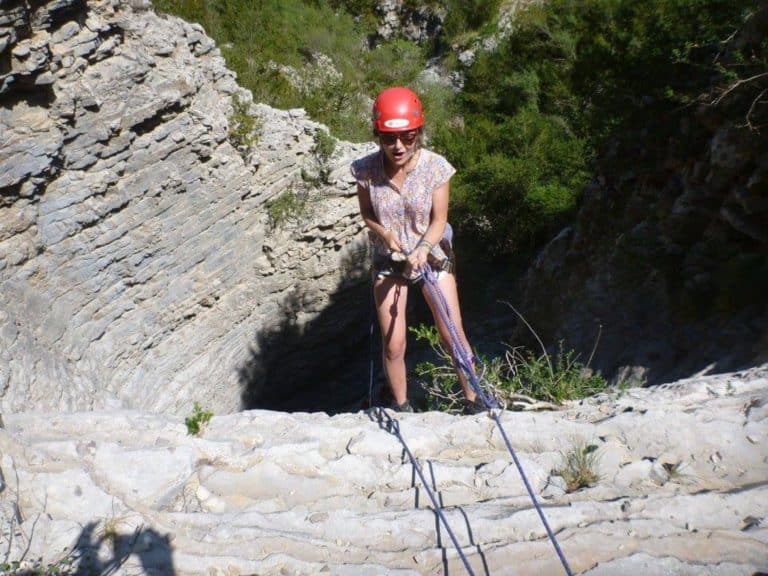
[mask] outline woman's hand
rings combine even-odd
[[[387,246],[391,252],[402,252],[402,248],[399,242],[392,232],[388,230],[386,230],[383,235],[382,238]]]
[[[411,277],[418,275],[419,271],[426,265],[428,256],[431,250],[431,246],[427,243],[422,241],[416,247],[408,256],[406,268],[406,276]]]

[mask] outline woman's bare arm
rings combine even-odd
[[[400,252],[402,249],[399,243],[392,233],[383,227],[379,222],[375,214],[368,190],[359,184],[357,188],[357,193],[360,210],[361,215],[367,227],[383,239],[387,246],[394,252]]]

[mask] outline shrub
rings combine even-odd
[[[195,400],[193,407],[193,414],[185,419],[185,423],[189,435],[198,435],[213,416],[213,413],[202,409],[199,403]]]
[[[236,95],[234,95],[232,101],[233,110],[229,118],[229,138],[232,145],[243,153],[247,153],[256,142],[256,131],[258,127],[258,122],[249,112],[249,104],[243,101]]]
[[[462,121],[435,130],[434,144],[458,169],[453,186],[453,218],[459,228],[470,234],[496,254],[531,253],[567,222],[575,211],[582,187],[586,183],[592,154],[587,141],[574,130],[577,102],[569,87],[569,76],[575,58],[574,39],[548,21],[542,9],[531,9],[520,18],[517,30],[493,51],[479,53],[475,63],[466,73],[466,83],[454,106],[454,116]]]
[[[583,488],[592,486],[600,479],[596,469],[599,458],[599,454],[596,445],[583,443],[578,443],[566,452],[561,453],[563,461],[561,468],[555,471],[555,474],[560,475],[566,483],[566,492],[570,493]]]
[[[518,348],[509,349],[503,357],[486,358],[481,356],[476,357],[478,376],[486,394],[495,398],[501,405],[509,407],[521,407],[543,402],[552,407],[565,401],[587,397],[605,390],[608,384],[601,375],[593,373],[580,363],[572,350],[565,351],[561,341],[558,353],[551,355],[544,351],[540,355]],[[428,361],[420,362],[415,368],[415,374],[424,389],[429,409],[451,412],[460,409],[463,396],[458,379],[452,367],[451,356],[441,342],[435,327],[420,325],[408,329],[420,340],[426,341],[442,362],[438,363]]]
[[[297,192],[291,189],[278,196],[277,198],[269,202],[266,207],[270,226],[273,229],[288,222],[298,220],[306,214],[308,198],[307,194],[303,192]],[[304,177],[309,179],[309,176]]]

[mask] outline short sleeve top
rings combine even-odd
[[[454,168],[442,155],[421,148],[415,168],[407,173],[401,191],[389,180],[384,169],[383,152],[380,150],[353,162],[351,166],[351,171],[359,186],[368,191],[376,218],[383,227],[392,232],[406,253],[411,252],[426,232],[429,225],[432,206],[432,194],[435,189],[449,181],[455,172]],[[372,233],[374,255],[388,255],[389,251],[388,247],[378,235]],[[430,253],[438,259],[443,259],[447,256],[440,246],[436,245]]]

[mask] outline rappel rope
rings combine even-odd
[[[483,391],[473,366],[471,354],[464,347],[458,336],[457,330],[450,313],[450,309],[437,283],[437,279],[430,266],[425,266],[420,273],[425,282],[428,292],[444,323],[448,326],[451,337],[451,345],[454,360],[468,377],[472,388],[481,399],[489,410],[490,416],[496,423],[507,448],[513,459],[530,497],[561,562],[568,576],[573,576],[573,573],[546,518],[520,462],[503,427],[499,417],[500,410],[494,411],[499,406],[494,398],[489,398]]]
[[[374,409],[374,410],[380,422],[386,421],[386,427],[388,431],[396,436],[400,442],[431,501],[435,512],[444,526],[466,569],[470,576],[476,576],[456,536],[450,526],[439,502],[434,492],[427,481],[422,469],[415,457],[410,450],[405,440],[400,432],[399,422],[391,417],[381,406]]]
[[[473,365],[472,354],[464,348],[452,319],[449,306],[437,283],[437,279],[431,268],[427,264],[419,273],[442,320],[448,328],[451,339],[450,344],[454,360],[467,376],[473,389],[488,409],[491,417],[495,422],[545,529],[568,576],[574,575],[537,499],[520,461],[503,427],[499,417],[500,409],[496,399],[485,394]],[[398,438],[429,497],[440,520],[443,524],[470,576],[474,576],[474,572],[455,535],[450,527],[434,492],[430,487],[419,464],[413,455],[400,431],[399,423],[388,415],[384,409],[379,407],[375,409],[380,423],[386,419],[387,430]],[[373,289],[371,295],[372,301],[369,337],[370,347],[369,384],[369,406],[373,407],[373,382],[374,362],[373,358],[374,314]]]

